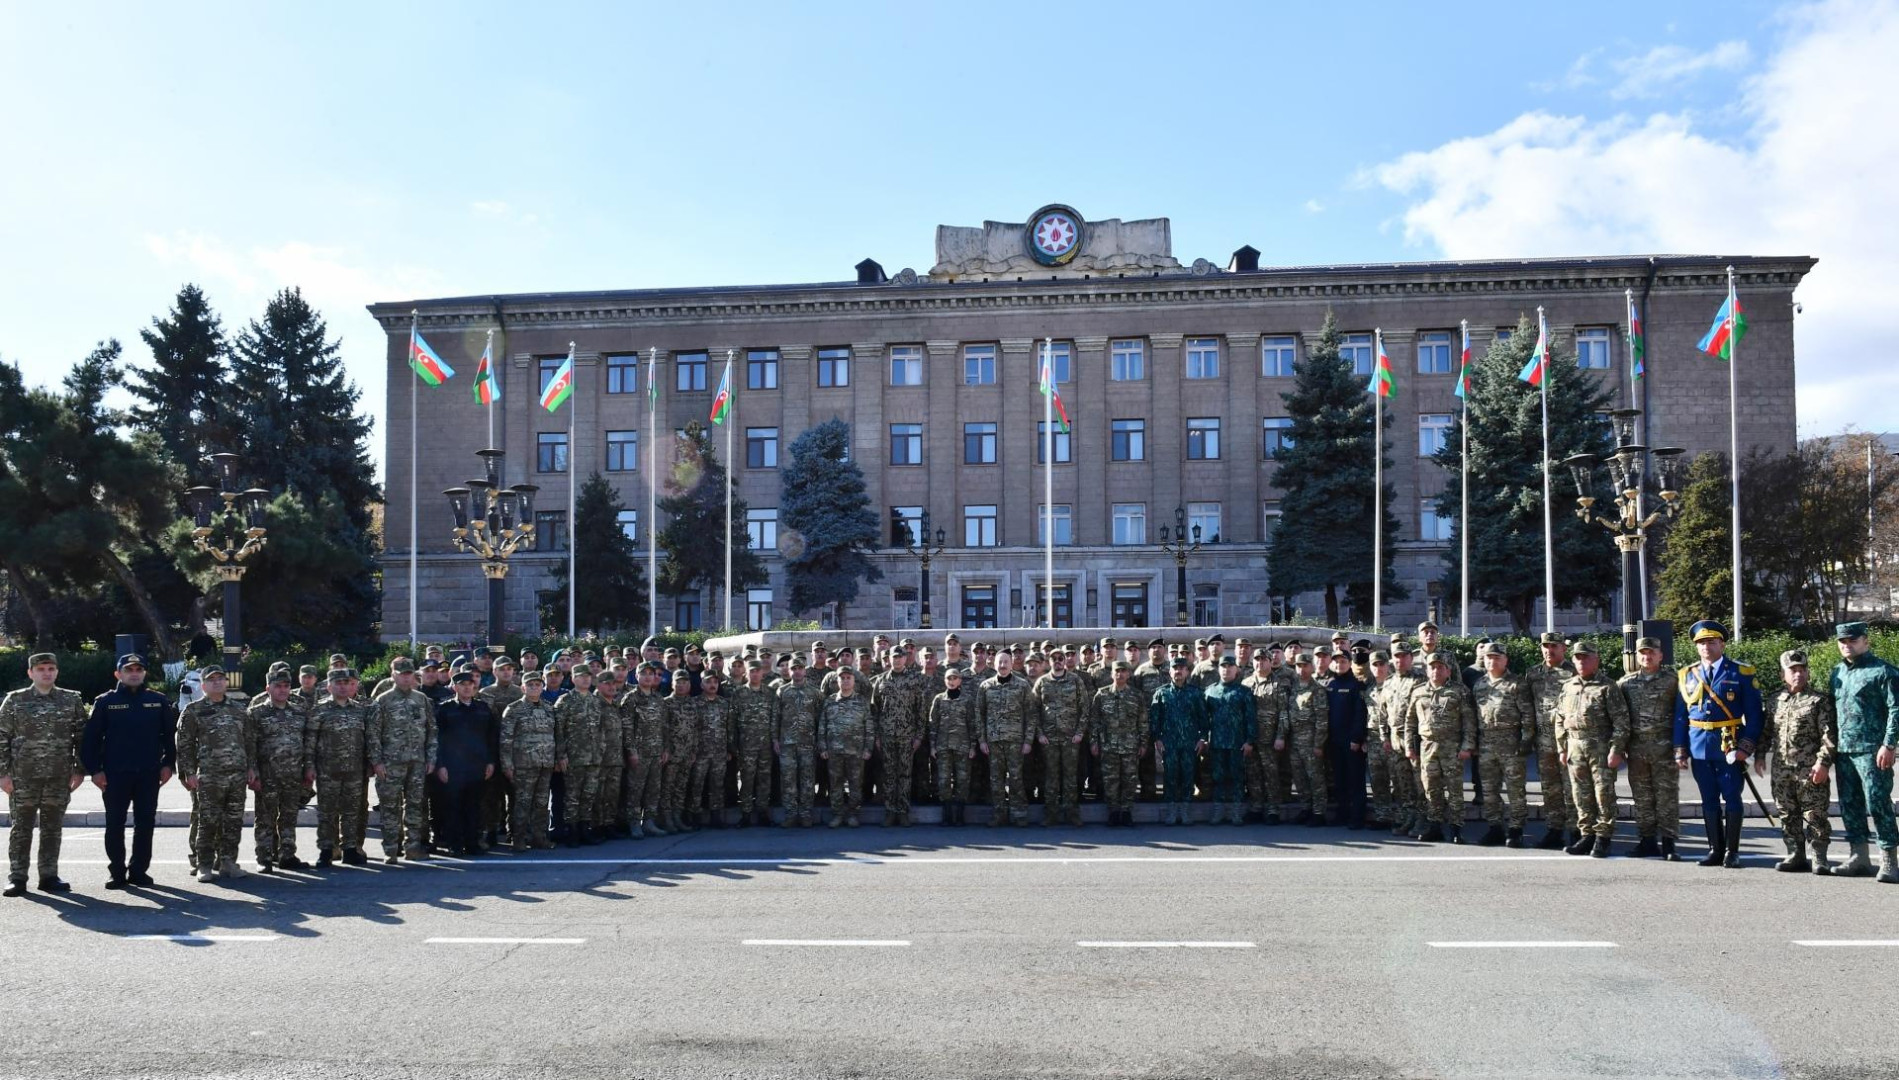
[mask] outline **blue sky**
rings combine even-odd
[[[1171,217],[1176,256],[1217,260],[1250,241],[1270,264],[1680,250],[1819,255],[1800,328],[1802,433],[1899,428],[1898,366],[1864,361],[1863,342],[1883,337],[1899,242],[1899,140],[1885,68],[1899,51],[1899,8],[1891,2],[1795,5],[1252,4],[646,5],[619,4],[29,5],[0,0],[0,138],[0,356],[51,383],[98,339],[117,336],[141,359],[136,333],[188,281],[200,282],[232,328],[255,316],[273,290],[297,283],[324,312],[373,411],[382,403],[382,341],[363,304],[429,295],[841,279],[861,257],[927,270],[935,225],[1020,219],[1043,202],[1069,202],[1091,217]]]

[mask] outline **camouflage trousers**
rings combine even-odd
[[[1673,741],[1671,736],[1636,742],[1629,756],[1628,771],[1635,817],[1639,833],[1644,836],[1657,835],[1672,839],[1679,837],[1680,805],[1679,771],[1675,765]]]
[[[481,793],[481,818],[484,834],[495,832],[510,823],[512,816],[512,805],[515,794],[512,785],[498,769],[496,775],[483,782]]]
[[[1212,799],[1219,806],[1239,807],[1242,797],[1242,785],[1245,772],[1245,754],[1241,748],[1209,748],[1206,755],[1209,764]]]
[[[1315,816],[1322,817],[1327,803],[1327,770],[1321,753],[1324,745],[1323,735],[1315,738],[1308,734],[1295,732],[1288,742],[1288,754],[1292,776],[1297,786],[1297,800]]]
[[[740,739],[738,764],[739,780],[738,807],[743,814],[769,810],[772,802],[771,791],[773,753],[769,737],[753,736]]]
[[[1003,819],[1024,813],[1026,809],[1023,775],[1023,757],[1021,744],[1012,742],[1001,744],[991,742],[988,766],[991,804],[998,818]]]
[[[1560,739],[1551,720],[1542,717],[1538,725],[1537,761],[1542,797],[1542,816],[1547,828],[1557,831],[1567,831],[1574,822],[1569,791],[1569,773],[1559,757]]]
[[[1427,807],[1425,802],[1416,764],[1398,749],[1388,752],[1388,760],[1391,777],[1393,803],[1399,816],[1415,816],[1421,819],[1427,816]]]
[[[1829,844],[1831,836],[1829,814],[1830,782],[1815,784],[1809,780],[1809,770],[1782,767],[1776,754],[1772,777],[1772,790],[1781,820],[1783,835],[1790,848],[1797,848],[1804,841],[1821,851]]]
[[[1458,758],[1459,748],[1456,744],[1423,738],[1419,745],[1417,768],[1420,784],[1424,794],[1429,822],[1454,827],[1462,825],[1464,812],[1463,795],[1463,762]]]
[[[936,753],[934,771],[938,799],[945,804],[960,804],[970,802],[971,757],[968,750],[957,748],[945,748]]]
[[[1044,807],[1052,815],[1053,811],[1078,809],[1079,803],[1079,779],[1081,747],[1066,736],[1052,736],[1043,750],[1045,763],[1044,792]],[[1045,820],[1053,819],[1045,815]]]
[[[546,768],[516,768],[513,776],[509,826],[510,840],[515,847],[542,845],[546,840],[548,831],[550,788],[552,771]]]
[[[44,879],[56,878],[63,835],[63,817],[71,798],[70,777],[38,778],[14,776],[14,790],[10,797],[9,876],[12,881],[24,882],[28,875],[30,845],[36,826],[40,834],[38,865],[40,877]]]
[[[318,853],[333,854],[340,845],[355,849],[360,842],[356,839],[366,828],[363,819],[366,814],[367,779],[359,775],[340,777],[319,777],[317,783],[319,818],[317,832]]]
[[[385,763],[383,775],[376,778],[381,843],[385,855],[393,857],[405,852],[412,856],[424,851],[423,825],[426,815],[424,791],[426,776],[426,763],[421,762]]]
[[[830,802],[833,819],[857,814],[862,807],[865,763],[863,754],[844,751],[831,751],[827,759]]]
[[[1368,803],[1372,818],[1376,821],[1390,821],[1395,812],[1390,764],[1390,754],[1379,741],[1368,736],[1364,742],[1366,761],[1366,773],[1370,791]]]
[[[1491,826],[1522,830],[1528,819],[1526,755],[1519,753],[1515,735],[1508,733],[1501,733],[1493,737],[1488,732],[1480,734],[1479,771],[1484,819]]]
[[[1137,753],[1123,753],[1104,751],[1098,759],[1102,784],[1103,797],[1109,809],[1115,811],[1129,811],[1138,792],[1141,755]]]
[[[718,812],[724,809],[724,771],[727,758],[721,752],[695,760],[686,782],[685,810]]]
[[[1835,757],[1834,772],[1838,786],[1844,831],[1849,843],[1864,844],[1876,833],[1879,847],[1886,848],[1899,846],[1899,828],[1892,801],[1894,770],[1877,768],[1874,753],[1850,754],[1840,753]],[[1869,813],[1874,823],[1874,830],[1869,830],[1867,820]]]
[[[1160,763],[1163,796],[1166,802],[1182,804],[1191,802],[1194,798],[1196,773],[1199,765],[1199,758],[1193,742],[1178,746],[1163,746],[1163,755]]]
[[[199,776],[198,799],[194,814],[199,820],[193,849],[199,868],[216,868],[226,861],[236,861],[241,841],[246,788],[245,775],[240,774],[233,776]]]
[[[598,801],[600,766],[591,764],[583,765],[570,763],[565,771],[563,818],[570,827],[584,822],[593,823],[589,816],[594,810]]]
[[[282,860],[296,857],[296,829],[299,810],[303,804],[306,792],[299,778],[264,778],[257,795],[253,829],[254,852],[258,863],[280,864]]]
[[[586,820],[597,825],[615,824],[621,820],[622,795],[621,787],[624,781],[625,767],[622,762],[609,762],[599,766],[599,775],[595,800],[591,811],[585,815]]]
[[[1583,834],[1606,837],[1613,833],[1617,802],[1615,787],[1616,770],[1609,767],[1607,761],[1608,747],[1601,739],[1570,732],[1567,738],[1569,788],[1575,807],[1577,830]]]
[[[1248,808],[1254,812],[1278,814],[1281,807],[1279,799],[1281,783],[1279,757],[1271,746],[1270,739],[1255,743],[1255,752],[1246,759],[1246,783]]]
[[[636,764],[628,766],[625,771],[624,791],[621,812],[622,819],[633,825],[641,825],[659,809],[662,791],[663,767],[655,756],[651,758],[641,757]]]
[[[686,808],[686,791],[694,766],[693,759],[675,757],[664,764],[662,774],[662,790],[661,799],[663,808],[670,813],[683,813]]]
[[[816,781],[815,752],[810,747],[786,746],[780,754],[780,770],[781,797],[788,822],[794,818],[809,819],[812,813]]]

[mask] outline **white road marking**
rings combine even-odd
[[[1858,940],[1795,940],[1792,944],[1805,947],[1839,947],[1862,948],[1899,947],[1899,940],[1862,939]]]
[[[909,947],[912,943],[907,940],[853,939],[744,939],[741,944],[747,946],[807,946],[830,947]]]
[[[1572,948],[1615,948],[1617,943],[1605,941],[1548,940],[1544,941],[1434,941],[1426,943],[1429,947],[1443,949],[1549,949]]]
[[[1256,943],[1241,941],[1077,941],[1076,946],[1083,948],[1118,948],[1141,949],[1151,948],[1174,949],[1256,949]]]
[[[1272,855],[996,856],[876,856],[690,857],[490,858],[478,860],[433,859],[403,864],[410,869],[513,869],[556,866],[761,867],[1024,865],[1146,864],[1298,864],[1493,863],[1551,862],[1577,867],[1597,865],[1594,860],[1580,860],[1560,854],[1467,855],[1381,854],[1323,855]],[[61,860],[65,865],[107,866],[105,860]],[[153,865],[184,865],[185,860],[155,860]]]
[[[164,941],[194,943],[227,943],[269,941],[278,939],[279,935],[272,933],[251,934],[219,933],[205,933],[163,934],[137,934],[127,935],[126,940],[143,941]]]
[[[514,937],[432,937],[425,939],[425,944],[468,945],[577,945],[585,943],[585,938],[536,938]]]

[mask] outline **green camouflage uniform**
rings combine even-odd
[[[354,846],[365,827],[361,820],[365,812],[369,755],[368,751],[369,705],[358,697],[342,701],[326,697],[313,708],[306,728],[307,756],[316,770],[319,817],[317,842],[320,854],[333,854],[340,844]]]
[[[1264,673],[1254,672],[1241,681],[1254,697],[1255,726],[1252,755],[1246,760],[1248,809],[1256,813],[1277,816],[1281,810],[1278,800],[1281,785],[1278,756],[1274,751],[1274,742],[1281,738],[1289,696],[1285,682],[1270,671]]]
[[[427,771],[437,760],[437,740],[433,703],[418,690],[391,689],[373,700],[368,739],[370,766],[384,769],[376,784],[382,846],[386,856],[408,855],[414,857],[424,852],[425,784]]]
[[[1567,662],[1554,670],[1542,662],[1533,666],[1526,675],[1534,697],[1537,713],[1537,758],[1542,797],[1543,820],[1548,829],[1557,832],[1567,831],[1575,821],[1571,805],[1567,768],[1560,761],[1561,743],[1554,716],[1563,694],[1564,685],[1576,675]]]
[[[177,758],[180,777],[197,781],[194,815],[198,822],[193,838],[193,852],[199,869],[215,869],[236,861],[241,840],[246,787],[256,762],[256,730],[243,704],[228,696],[216,703],[205,697],[188,705],[180,717],[177,733]]]
[[[1764,705],[1764,729],[1760,745],[1773,748],[1772,785],[1784,837],[1790,852],[1800,852],[1803,841],[1812,845],[1816,855],[1823,860],[1830,840],[1829,808],[1831,779],[1815,785],[1809,777],[1815,765],[1833,769],[1838,743],[1837,717],[1832,696],[1811,686],[1797,694],[1785,688],[1769,697]]]
[[[1527,825],[1527,757],[1535,742],[1535,704],[1527,682],[1521,677],[1507,672],[1500,678],[1484,674],[1471,689],[1477,710],[1479,774],[1483,795],[1483,810],[1486,823],[1494,827],[1521,830]]]
[[[1110,683],[1095,692],[1090,707],[1089,730],[1100,756],[1103,798],[1111,812],[1130,812],[1139,785],[1138,768],[1146,738],[1148,723],[1148,697],[1131,683],[1119,691]]]
[[[1253,690],[1236,681],[1218,681],[1204,692],[1209,724],[1208,748],[1214,804],[1213,821],[1218,823],[1224,810],[1237,825],[1241,821],[1243,776],[1245,772],[1246,749],[1252,745],[1257,731],[1257,712]]]
[[[1198,761],[1198,743],[1208,735],[1208,720],[1204,695],[1191,681],[1177,687],[1171,682],[1156,692],[1149,705],[1149,733],[1158,745],[1161,753],[1162,789],[1166,801],[1174,806],[1176,812],[1184,814],[1194,795],[1194,776]]]
[[[928,729],[935,761],[936,783],[939,798],[945,804],[963,805],[970,799],[970,764],[980,735],[977,694],[969,688],[961,688],[953,699],[946,690],[934,696],[929,707]]]
[[[1283,728],[1292,778],[1297,787],[1296,798],[1314,818],[1323,819],[1327,802],[1328,772],[1322,755],[1328,737],[1329,715],[1328,695],[1325,684],[1314,679],[1302,683],[1295,681],[1289,693]]]
[[[599,797],[600,765],[603,748],[601,744],[605,703],[593,692],[570,691],[562,696],[555,705],[557,758],[565,761],[564,820],[570,829],[583,825],[600,824],[588,816],[596,810]]]
[[[741,684],[730,689],[721,688],[721,697],[730,699],[736,735],[734,742],[738,755],[739,794],[738,806],[741,816],[768,812],[771,805],[772,748],[777,703],[775,691],[764,685],[754,688],[747,684]]]
[[[780,784],[786,824],[812,824],[813,798],[817,782],[816,770],[817,734],[824,698],[817,685],[807,681],[801,685],[793,679],[780,688],[776,696],[775,735],[780,755]]]
[[[1571,794],[1575,804],[1579,832],[1600,837],[1612,836],[1616,810],[1616,769],[1609,766],[1607,757],[1624,754],[1631,741],[1629,702],[1618,686],[1600,671],[1586,679],[1579,675],[1567,681],[1558,711],[1567,754]]]
[[[1023,772],[1024,747],[1031,738],[1032,687],[1025,676],[1013,672],[1005,681],[1000,675],[984,679],[978,689],[979,723],[989,750],[989,783],[993,810],[992,825],[1008,824],[1013,816],[1019,826],[1027,826],[1026,796]]]
[[[1087,685],[1076,673],[1064,671],[1044,675],[1034,683],[1031,692],[1036,701],[1040,721],[1039,736],[1045,740],[1044,824],[1054,824],[1061,820],[1080,826],[1079,793],[1081,745],[1076,740],[1086,741],[1091,700]]]
[[[1678,681],[1675,672],[1660,670],[1652,674],[1638,671],[1618,680],[1630,709],[1633,735],[1628,755],[1628,773],[1638,831],[1644,837],[1658,836],[1672,840],[1679,837],[1679,773],[1674,760],[1673,731],[1674,714],[1679,697]]]
[[[602,695],[596,687],[594,695],[600,702],[600,723],[598,729],[599,759],[596,792],[592,807],[583,817],[596,826],[612,826],[619,820],[625,769],[624,744],[624,715],[617,701]]]
[[[513,791],[509,835],[515,850],[549,846],[547,837],[551,775],[557,762],[558,721],[554,705],[537,696],[522,698],[508,705],[502,713],[499,725],[499,760],[504,770],[511,771]]]
[[[864,766],[871,745],[872,733],[871,703],[868,696],[854,690],[850,696],[832,695],[825,699],[819,726],[819,743],[826,755],[833,828],[846,822],[854,825],[862,803]]]
[[[660,708],[665,698],[655,690],[650,692],[636,687],[621,699],[623,746],[625,752],[634,755],[635,761],[627,766],[625,790],[622,814],[633,829],[642,830],[649,821],[656,826],[662,790],[665,741]]]
[[[679,816],[685,813],[688,787],[698,750],[698,717],[695,698],[677,694],[669,694],[661,700],[660,714],[667,759],[663,767],[662,782],[662,800],[664,811],[669,817],[669,828],[681,823]]]
[[[876,678],[871,692],[877,743],[882,751],[886,822],[891,822],[890,813],[907,816],[911,808],[915,757],[923,736],[930,688],[923,674],[911,667],[900,671],[892,670]]]
[[[719,697],[700,696],[694,699],[697,755],[692,773],[687,782],[686,806],[689,810],[706,812],[709,819],[720,815],[724,807],[724,768],[730,758],[733,736],[732,701],[724,696],[724,684],[720,683]]]
[[[80,743],[88,715],[81,693],[55,686],[45,695],[32,686],[9,692],[0,703],[0,776],[11,777],[9,848],[9,878],[14,883],[26,882],[31,842],[36,825],[40,831],[39,872],[41,880],[56,880],[63,835],[63,817],[71,799],[72,778],[81,774]]]
[[[262,695],[252,700],[250,710],[256,732],[257,747],[256,762],[259,783],[253,829],[255,856],[260,865],[276,866],[296,857],[296,831],[298,814],[306,793],[305,778],[312,766],[307,754],[306,731],[308,707],[290,698],[280,707]]]
[[[1408,758],[1402,733],[1406,721],[1410,697],[1421,687],[1428,685],[1428,680],[1412,671],[1394,671],[1378,688],[1376,695],[1379,705],[1377,712],[1380,738],[1391,746],[1390,764],[1395,815],[1420,824],[1429,814],[1417,765]]]
[[[1441,826],[1460,827],[1463,819],[1463,766],[1457,754],[1475,750],[1478,720],[1469,693],[1460,681],[1452,680],[1439,687],[1427,683],[1409,696],[1401,740],[1408,755],[1415,754],[1419,777],[1427,803],[1429,820]]]

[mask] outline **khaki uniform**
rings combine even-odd
[[[1414,756],[1427,803],[1429,820],[1439,826],[1458,827],[1463,821],[1463,766],[1458,754],[1475,750],[1478,720],[1469,692],[1455,679],[1437,687],[1428,682],[1409,696],[1402,736],[1408,755]]]
[[[81,693],[55,686],[45,695],[32,686],[9,692],[0,702],[0,776],[11,777],[9,848],[9,879],[16,883],[26,882],[31,842],[36,826],[41,837],[38,865],[40,880],[56,880],[63,835],[63,818],[71,798],[72,778],[81,774],[80,745],[88,714]]]
[[[1603,838],[1612,835],[1616,810],[1615,769],[1608,764],[1609,756],[1624,755],[1632,737],[1628,701],[1619,687],[1600,671],[1586,679],[1579,675],[1567,681],[1557,714],[1568,760],[1571,796],[1575,802],[1578,831]]]

